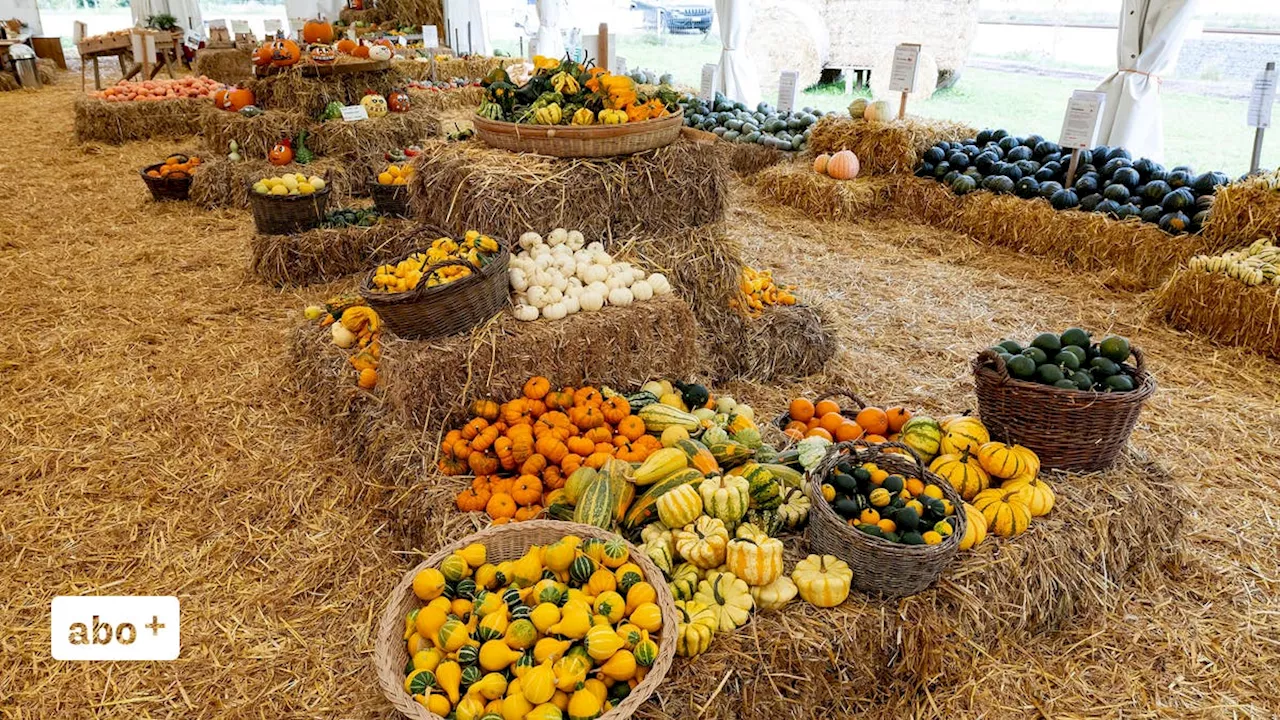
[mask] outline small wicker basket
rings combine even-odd
[[[1136,366],[1122,366],[1135,379],[1136,389],[1126,392],[1101,392],[1066,389],[1015,379],[1009,375],[1002,359],[993,350],[984,350],[973,362],[980,418],[995,438],[1023,445],[1035,452],[1045,468],[1086,472],[1103,470],[1112,466],[1127,443],[1145,402],[1156,391],[1156,380],[1145,369],[1142,351],[1135,347],[1132,352]]]
[[[161,168],[165,163],[158,163],[142,168],[139,172],[144,182],[150,191],[154,200],[159,201],[184,201],[188,199],[192,178],[189,174],[182,178],[152,177],[146,173]]]
[[[383,694],[404,716],[417,720],[443,720],[412,699],[404,690],[405,667],[409,659],[403,635],[406,614],[423,603],[413,594],[412,581],[419,570],[438,566],[451,553],[473,543],[486,545],[489,562],[519,559],[531,545],[546,545],[570,534],[583,538],[613,539],[619,537],[610,532],[588,525],[548,520],[530,520],[498,526],[493,526],[448,545],[405,574],[390,596],[378,623],[373,661]],[[617,707],[600,716],[599,720],[622,720],[632,715],[655,691],[669,670],[676,654],[677,616],[673,598],[661,572],[645,554],[630,545],[631,558],[657,593],[656,603],[662,612],[663,627],[658,637],[659,655],[645,677]]]
[[[807,491],[810,498],[809,541],[814,552],[833,555],[849,564],[853,572],[853,587],[864,592],[892,598],[917,594],[932,585],[956,556],[959,542],[968,525],[962,499],[949,483],[928,470],[908,446],[893,441],[873,446],[860,440],[833,445],[819,464],[807,477]],[[821,486],[840,460],[850,454],[858,464],[872,462],[887,472],[917,477],[927,484],[937,485],[956,510],[952,518],[953,533],[937,545],[904,545],[864,533],[847,524],[821,495]],[[907,454],[884,452],[890,448],[905,450]]]
[[[361,284],[360,294],[397,336],[406,339],[423,339],[452,335],[466,331],[489,320],[507,305],[509,298],[508,266],[510,254],[504,242],[498,239],[499,251],[487,264],[479,268],[464,260],[448,260],[423,268],[422,274],[424,278],[436,269],[451,266],[462,266],[473,270],[468,276],[443,285],[427,287],[425,280],[412,290],[396,293],[376,292],[372,281],[377,271],[371,271]],[[410,253],[389,264],[397,264],[414,253]]]
[[[614,125],[566,126],[531,125],[491,120],[476,114],[472,118],[477,137],[491,147],[512,151],[560,157],[605,157],[631,154],[667,146],[680,137],[683,124],[683,111],[679,110],[673,114],[647,121]]]
[[[407,185],[383,185],[374,180],[367,182],[367,187],[377,209],[382,215],[410,218],[409,203],[409,190]]]
[[[254,192],[251,186],[248,193],[255,223],[258,233],[279,235],[290,234],[316,228],[323,222],[331,188],[327,184],[324,189],[308,195],[265,195]]]

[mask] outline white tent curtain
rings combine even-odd
[[[731,99],[743,103],[752,108],[760,101],[760,90],[754,64],[745,47],[753,12],[750,0],[716,0],[715,5],[723,49],[721,55],[716,89]]]
[[[202,15],[198,0],[131,0],[130,5],[135,26],[145,25],[147,18],[157,14],[167,13],[174,16],[179,26],[186,30],[189,35],[193,34],[201,38],[205,35]]]
[[[536,0],[539,22],[538,30],[533,42],[533,54],[556,58],[565,56],[566,50],[559,25],[562,12],[562,0]]]
[[[308,18],[323,17],[331,21],[336,20],[341,10],[346,7],[345,0],[285,0],[285,7],[288,18]]]
[[[1184,39],[1194,19],[1199,0],[1122,0],[1118,46],[1118,71],[1107,78],[1097,89],[1107,94],[1099,135],[1099,143],[1127,148],[1135,156],[1163,160],[1164,142],[1160,86],[1162,78],[1173,71]]]
[[[488,55],[492,54],[481,0],[445,0],[444,5],[445,15],[450,34],[447,44],[459,55],[471,52],[475,54]],[[468,44],[468,23],[470,23],[470,48]],[[455,36],[457,40],[457,48],[453,45]]]

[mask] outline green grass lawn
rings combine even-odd
[[[977,127],[1004,128],[1018,135],[1036,133],[1055,139],[1059,133],[1066,101],[1073,90],[1089,87],[1078,80],[1041,77],[969,68],[955,87],[941,91],[927,101],[912,102],[908,111],[916,115],[965,121]],[[1221,170],[1234,177],[1247,171],[1254,130],[1245,125],[1247,102],[1174,93],[1164,94],[1166,165],[1188,164],[1199,171]],[[627,59],[628,66],[673,73],[679,83],[697,86],[703,63],[718,62],[721,43],[716,35],[645,35],[621,36],[617,53]],[[844,109],[850,100],[841,86],[819,86],[806,91],[801,102],[824,110]],[[1264,150],[1262,162],[1263,167],[1280,167],[1280,138],[1274,138]]]

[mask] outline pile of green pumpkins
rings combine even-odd
[[[1132,354],[1128,339],[1113,334],[1094,344],[1088,332],[1079,328],[1071,328],[1060,334],[1040,333],[1026,346],[1016,341],[1006,339],[991,348],[1003,361],[1009,376],[1015,379],[1049,385],[1061,389],[1104,392],[1132,392],[1137,387],[1131,367],[1125,364]]]
[[[745,104],[728,99],[716,92],[714,102],[708,103],[694,96],[686,95],[679,102],[684,111],[685,126],[713,133],[727,141],[742,143],[753,143],[785,151],[800,151],[806,148],[812,126],[824,115],[823,111],[809,107],[781,113],[768,103],[759,103],[754,111],[749,111]]]

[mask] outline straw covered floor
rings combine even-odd
[[[529,228],[572,228],[589,236],[616,235],[636,232],[659,233],[677,231],[721,220],[728,201],[728,172],[713,146],[680,141],[664,148],[630,155],[620,162],[610,159],[563,159],[531,155],[517,155],[473,141],[458,143],[434,143],[415,161],[416,173],[411,183],[413,212],[422,220],[460,232],[481,227],[496,236],[512,241]]]
[[[975,136],[978,130],[964,123],[910,116],[888,122],[850,119],[847,114],[840,116],[826,116],[813,126],[808,148],[814,153],[831,153],[846,149],[853,151],[859,159],[862,174],[912,173],[925,152],[939,141],[952,141]]]
[[[316,717],[373,720],[391,717],[370,663],[375,622],[387,593],[423,554],[480,521],[437,501],[458,488],[427,473],[434,438],[389,424],[385,389],[360,392],[346,357],[299,317],[302,308],[349,286],[338,284],[281,292],[248,277],[254,224],[246,211],[150,201],[136,169],[183,146],[161,139],[64,154],[58,174],[32,173],[73,129],[78,86],[66,78],[38,93],[0,93],[9,132],[0,133],[0,193],[22,201],[0,205],[0,309],[8,321],[0,326],[0,467],[6,487],[0,513],[3,708],[15,718]],[[1280,652],[1280,517],[1270,510],[1280,489],[1280,372],[1261,354],[1174,330],[1149,316],[1149,296],[1113,283],[1111,273],[1053,264],[940,227],[889,219],[850,223],[757,201],[754,190],[733,188],[724,230],[742,260],[797,284],[830,325],[837,351],[820,374],[798,380],[719,383],[715,386],[772,417],[796,394],[842,384],[880,405],[900,404],[938,415],[975,407],[969,359],[994,340],[1075,326],[1127,335],[1144,350],[1160,386],[1143,411],[1124,464],[1099,475],[1053,478],[1061,505],[1018,540],[998,540],[960,561],[934,591],[891,603],[860,596],[834,612],[795,606],[789,614],[760,616],[733,635],[721,636],[698,666],[680,663],[640,717],[786,720],[818,717],[1167,720],[1277,717],[1280,709],[1274,687]],[[173,663],[59,663],[49,659],[50,598],[76,594],[176,595],[183,605],[183,654]],[[350,462],[357,451],[380,462]]]
[[[1237,346],[1280,359],[1280,292],[1275,285],[1247,286],[1235,279],[1220,273],[1209,273],[1198,270],[1184,269],[1177,272],[1159,291],[1154,302],[1159,316],[1175,327],[1229,345]]]

